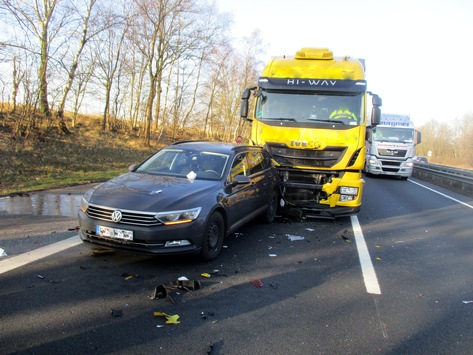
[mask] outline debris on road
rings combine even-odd
[[[190,280],[185,277],[180,277],[177,281],[166,286],[161,284],[156,286],[153,293],[148,297],[151,299],[168,299],[171,303],[175,304],[175,300],[171,293],[174,293],[175,295],[179,295],[178,291],[181,290],[189,291],[193,291],[198,290],[202,288],[200,281],[194,280]]]
[[[342,239],[346,242],[347,242],[351,243],[351,241],[349,237],[348,238],[349,232],[349,231],[350,230],[346,229],[340,234],[342,235],[340,235]]]
[[[304,237],[303,236],[299,236],[287,234],[286,235],[290,241],[297,241],[304,240]]]
[[[123,311],[121,309],[117,308],[112,308],[111,311],[111,315],[114,317],[119,317],[123,316]]]
[[[175,302],[168,292],[168,291],[164,285],[157,285],[153,293],[150,297],[152,299],[168,299],[171,303],[175,304]]]
[[[180,324],[180,320],[179,322],[178,320],[180,316],[176,314],[177,315],[169,315],[163,312],[154,312],[154,316],[157,317],[162,317],[166,318],[166,320],[165,324]]]
[[[263,284],[261,280],[259,279],[253,279],[255,280],[251,280],[250,283],[256,287],[259,288],[263,287]]]
[[[206,312],[208,313],[202,312],[201,313],[201,319],[208,319],[208,317],[212,317],[215,316],[215,313],[211,312]]]
[[[129,280],[133,278],[134,276],[130,274],[126,273],[124,273],[120,276],[125,280]]]

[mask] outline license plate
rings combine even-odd
[[[96,234],[100,236],[107,237],[109,237],[124,240],[133,240],[133,231],[119,229],[103,226],[96,225]]]

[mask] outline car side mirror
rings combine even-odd
[[[248,176],[242,175],[237,175],[234,180],[237,184],[248,184],[252,181],[251,180]]]
[[[128,169],[129,172],[133,172],[137,168],[139,164],[133,164],[129,166]]]
[[[233,180],[230,185],[232,188],[238,185],[250,184],[251,180],[248,176],[242,175],[237,175]]]

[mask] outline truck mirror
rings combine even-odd
[[[370,93],[372,96],[372,106],[377,107],[378,107],[382,106],[382,100],[378,95]]]
[[[249,102],[248,102],[250,95],[251,92],[250,89],[245,89],[242,94],[241,98],[242,100],[240,108],[240,117],[244,119],[248,119]]]
[[[417,134],[416,140],[416,144],[420,144],[421,142],[421,132],[416,130],[416,136]]]
[[[242,100],[247,100],[251,97],[250,96],[251,89],[248,89],[248,88],[244,90],[241,97]]]
[[[374,126],[380,124],[381,118],[381,109],[377,106],[373,106],[371,114],[371,125]]]
[[[242,119],[248,119],[248,110],[249,104],[247,99],[241,102],[240,111],[240,115]]]

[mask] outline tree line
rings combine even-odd
[[[430,162],[442,165],[451,166],[455,166],[463,168],[473,168],[473,112],[468,112],[461,117],[457,117],[453,123],[438,122],[434,119],[432,119],[418,129],[422,134],[422,142],[416,148],[416,154],[422,156],[428,156]]]
[[[175,138],[188,127],[197,127],[208,139],[231,140],[245,130],[244,123],[239,117],[240,96],[243,89],[256,82],[261,43],[257,32],[244,40],[243,50],[235,49],[229,34],[230,21],[227,15],[219,12],[215,6],[203,0],[62,0],[1,0],[0,13],[3,23],[0,41],[0,68],[1,102],[11,105],[11,112],[22,113],[17,116],[22,129],[54,126],[65,133],[78,122],[79,112],[100,112],[103,131],[121,128],[139,131],[149,146],[152,134],[158,137],[165,132]],[[72,112],[72,119],[65,121],[65,110]]]
[[[16,121],[18,131],[55,128],[65,133],[79,122],[79,112],[100,114],[102,130],[133,130],[144,138],[145,144],[150,145],[152,136],[159,140],[166,133],[168,140],[178,139],[185,130],[196,130],[206,138],[231,141],[238,135],[248,136],[248,126],[239,117],[240,96],[244,89],[255,84],[261,67],[258,58],[263,51],[258,32],[242,40],[241,49],[235,48],[230,33],[231,22],[227,14],[222,13],[211,3],[204,0],[66,0],[0,0],[0,104],[6,106]],[[418,129],[423,133],[423,141],[417,148],[417,155],[427,155],[432,152],[431,162],[449,165],[473,166],[473,113],[468,113],[451,124],[442,123],[432,120]],[[72,114],[66,121],[65,110]],[[7,111],[3,106],[1,112]]]

